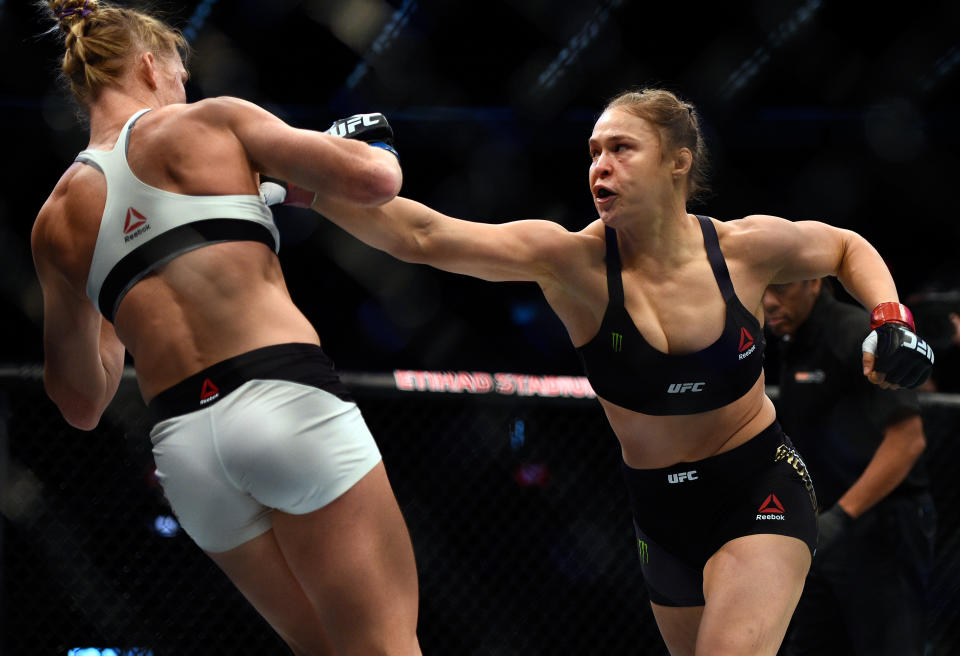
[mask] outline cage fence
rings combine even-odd
[[[619,472],[619,448],[600,407],[574,379],[559,377],[395,372],[391,374],[343,374],[376,438],[415,547],[420,585],[420,638],[424,654],[502,656],[540,654],[665,655],[639,572],[626,494]],[[153,473],[148,416],[133,381],[128,376],[97,429],[88,433],[69,428],[43,391],[38,367],[2,367],[0,373],[0,508],[3,512],[2,635],[0,653],[9,656],[80,654],[83,647],[112,647],[122,653],[162,656],[205,654],[288,654],[287,648],[216,567],[178,528]],[[939,517],[937,556],[930,601],[930,656],[960,653],[960,494],[952,464],[957,460],[960,401],[948,395],[925,395],[923,404],[930,470]]]

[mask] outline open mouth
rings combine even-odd
[[[596,197],[599,199],[603,199],[615,195],[607,189],[603,188],[599,188],[596,193]]]

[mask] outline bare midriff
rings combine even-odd
[[[147,403],[161,391],[218,362],[255,349],[282,343],[320,344],[319,336],[308,320],[293,303],[286,287],[278,258],[267,246],[256,242],[227,242],[208,246],[183,254],[137,283],[120,302],[115,323],[117,334],[132,356],[141,392]]]
[[[624,461],[631,467],[639,469],[650,469],[666,467],[676,463],[701,460],[740,446],[769,426],[776,417],[774,405],[764,392],[764,378],[762,374],[754,385],[742,398],[715,410],[689,415],[657,416],[638,413],[600,399],[610,423],[621,444]]]

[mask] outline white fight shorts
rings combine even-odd
[[[329,504],[365,476],[381,459],[380,452],[357,407],[332,373],[332,364],[317,346],[293,344],[259,349],[216,365],[160,394],[150,406],[162,416],[198,405],[198,409],[161,419],[150,432],[157,473],[171,507],[184,530],[206,552],[224,552],[270,530],[272,509],[303,515]]]

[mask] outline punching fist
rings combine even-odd
[[[889,302],[878,305],[871,315],[871,332],[862,344],[864,373],[870,381],[886,388],[916,388],[929,378],[934,361],[934,355],[932,347],[916,335],[914,321],[909,309],[898,303]]]
[[[372,146],[386,149],[399,158],[397,150],[394,146],[393,131],[385,116],[379,113],[370,113],[368,114],[358,114],[342,119],[336,120],[325,133],[335,136],[363,141]]]

